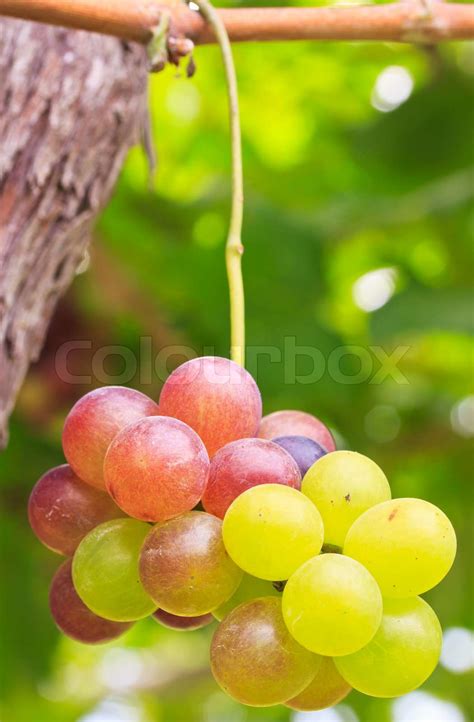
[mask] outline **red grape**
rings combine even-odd
[[[187,423],[200,435],[211,457],[220,449],[228,443],[240,438],[256,436],[261,417],[262,409],[261,395],[253,378],[246,370],[228,359],[219,357],[204,357],[191,360],[177,368],[169,377],[163,387],[160,397],[160,413],[177,418]]]
[[[215,517],[204,512],[190,512],[179,517],[157,525],[152,529],[146,538],[142,548],[140,562],[140,578],[144,588],[156,603],[158,607],[178,616],[198,616],[206,614],[219,606],[233,595],[242,580],[243,573],[228,556],[222,540],[222,522]]]
[[[211,461],[209,480],[203,496],[203,503],[205,510],[223,519],[228,508],[235,498],[251,487],[262,484],[283,484],[298,489],[301,485],[301,476],[295,461],[284,449],[268,440],[251,438],[233,441],[218,451]]]
[[[207,626],[216,620],[212,614],[207,614],[199,616],[189,617],[176,616],[161,609],[159,609],[152,615],[162,626],[179,631],[193,631]]]
[[[273,439],[274,443],[279,445],[289,453],[296,462],[300,471],[302,477],[304,477],[309,468],[320,458],[328,453],[319,443],[308,437],[300,436],[295,436],[284,436]]]
[[[338,671],[332,658],[328,657],[321,657],[321,663],[315,677],[308,687],[296,697],[286,702],[286,706],[299,711],[314,711],[324,709],[337,704],[347,697],[352,688],[343,678]]]
[[[133,623],[117,622],[107,620],[93,613],[82,601],[74,588],[71,571],[72,561],[67,559],[58,569],[52,581],[49,596],[50,610],[57,626],[66,636],[85,644],[95,644],[107,642],[120,636],[131,627]]]
[[[68,464],[50,470],[41,477],[31,492],[28,508],[29,521],[34,532],[41,542],[51,550],[68,556],[73,554],[79,543],[88,532],[103,522],[124,516],[123,512],[118,508],[109,495],[83,482],[74,472]]]
[[[104,474],[108,491],[122,509],[131,516],[144,521],[164,521],[190,510],[200,501],[207,482],[209,470],[209,459],[206,449],[197,434],[186,424],[176,419],[162,416],[153,416],[141,420],[128,426],[115,437],[108,450],[104,464]]]
[[[217,629],[211,645],[211,667],[216,680],[225,692],[241,703],[253,706],[270,706],[283,703],[302,692],[311,682],[317,672],[321,659],[299,645],[290,634],[284,622],[281,610],[281,601],[273,597],[264,597],[240,605],[227,616]]]
[[[145,417],[159,414],[158,405],[145,395],[135,390],[123,387],[110,386],[97,389],[85,395],[73,406],[66,419],[62,439],[64,453],[68,462],[80,478],[93,486],[104,489],[103,464],[106,452],[112,440],[126,425]]]
[[[293,435],[299,435],[311,438],[318,443],[328,452],[334,451],[336,447],[334,439],[328,428],[318,419],[314,416],[306,412],[291,410],[283,410],[267,415],[262,419],[258,433],[258,437],[272,440],[278,437]]]

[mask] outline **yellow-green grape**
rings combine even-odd
[[[280,600],[273,597],[266,597],[247,602],[234,609],[219,626],[213,638],[211,646],[211,668],[217,682],[226,693],[243,704],[260,707],[282,704],[305,689],[314,677],[321,661],[320,657],[311,653],[296,642],[286,627],[282,616]]]
[[[367,511],[356,521],[347,534],[344,550],[345,554],[359,561],[370,571],[377,581],[385,597],[404,598],[422,594],[438,584],[450,570],[456,554],[456,536],[451,523],[445,514],[435,506],[423,500],[412,498],[403,498],[383,503]]]
[[[285,580],[307,560],[319,553],[322,546],[324,533],[322,519],[316,507],[303,495],[295,489],[279,484],[264,484],[249,489],[234,500],[226,513],[223,524],[223,538],[227,551],[236,564],[249,574],[267,580]]]
[[[366,647],[351,655],[337,658],[334,662],[342,676],[353,688],[365,694],[375,697],[389,698],[406,694],[422,685],[435,669],[440,655],[442,640],[442,633],[438,618],[429,605],[421,598],[415,597],[409,599],[384,601],[384,613],[380,627],[373,639]]]
[[[368,643],[377,631],[381,620],[383,607],[382,598],[378,585],[370,573],[358,562],[338,554],[323,554],[308,561],[290,578],[284,590],[282,608],[285,621],[293,637],[302,645],[313,652],[325,656],[335,656],[346,655],[356,651]]]
[[[367,457],[356,452],[348,451],[336,451],[321,457],[307,472],[302,483],[302,491],[318,508],[323,519],[325,531],[325,543],[342,549],[347,532],[356,519],[369,508],[391,498],[391,490],[386,477],[377,464]]]
[[[345,681],[337,669],[332,658],[328,657],[321,657],[321,663],[315,677],[308,687],[297,696],[286,703],[286,706],[292,709],[300,711],[315,711],[324,709],[337,704],[347,697],[352,689],[350,685]]]
[[[269,581],[256,578],[245,573],[244,576],[237,590],[231,598],[212,612],[213,616],[220,622],[236,607],[245,602],[262,597],[275,596],[281,599],[283,587],[278,588],[278,583],[273,583]]]
[[[156,605],[144,589],[140,581],[138,564],[141,547],[150,529],[149,525],[134,519],[123,518],[103,523],[91,531],[81,542],[74,555],[72,571],[74,586],[79,596],[89,609],[101,617],[115,621],[133,621],[147,616],[156,610]]]

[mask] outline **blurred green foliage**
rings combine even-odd
[[[458,402],[472,394],[472,327],[473,211],[472,154],[474,51],[468,44],[453,44],[436,50],[390,44],[324,44],[285,43],[235,47],[240,86],[246,176],[245,259],[249,369],[257,376],[267,412],[281,408],[301,408],[324,418],[336,431],[340,444],[372,456],[387,472],[395,496],[422,496],[445,509],[458,532],[459,556],[447,580],[428,596],[445,627],[470,626],[472,610],[471,574],[473,455],[468,436],[474,432]],[[219,692],[206,667],[210,629],[186,635],[165,631],[149,620],[139,624],[123,639],[104,648],[84,648],[58,635],[47,611],[48,583],[59,560],[42,548],[29,530],[25,513],[29,489],[46,468],[61,462],[60,433],[65,412],[89,384],[71,385],[58,380],[54,365],[56,348],[66,340],[91,340],[92,350],[73,360],[74,371],[89,374],[91,353],[103,345],[122,345],[141,357],[141,370],[122,380],[156,397],[165,373],[165,359],[159,358],[157,374],[149,369],[161,348],[177,347],[168,360],[168,369],[181,360],[179,346],[226,356],[229,342],[227,291],[223,255],[229,203],[229,152],[226,99],[219,50],[209,47],[196,50],[198,73],[192,81],[171,68],[151,79],[151,107],[159,160],[155,192],[148,192],[146,162],[140,148],[131,153],[114,196],[99,224],[89,271],[80,277],[58,311],[42,360],[29,374],[12,423],[10,445],[0,458],[3,579],[1,618],[3,718],[6,722],[136,722],[284,722],[292,717],[286,709],[256,710],[240,708]],[[408,383],[370,383],[381,364],[369,350],[372,375],[357,384],[347,380],[359,372],[361,358],[347,357],[340,364],[346,383],[327,372],[310,384],[313,361],[301,353],[294,369],[301,383],[288,382],[290,346],[318,348],[326,360],[340,346],[381,347],[388,357],[399,346],[409,347],[398,365]],[[385,113],[373,106],[375,83],[387,66],[404,67],[414,81],[413,93],[401,106]],[[424,689],[460,706],[467,721],[474,717],[471,674],[456,675],[440,666]],[[354,283],[375,269],[391,269],[394,295],[378,310],[366,312],[354,300]],[[391,721],[392,703],[351,694],[340,714],[349,721],[351,708],[362,722]],[[122,374],[123,361],[110,357],[105,365],[108,374]],[[284,358],[254,355],[262,347]]]

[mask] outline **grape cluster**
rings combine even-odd
[[[62,444],[68,464],[50,470],[36,484],[29,499],[29,521],[38,538],[50,549],[69,558],[57,570],[50,589],[50,612],[63,633],[83,643],[102,643],[120,636],[137,620],[152,615],[161,625],[178,630],[194,630],[219,620],[211,645],[211,669],[221,688],[244,705],[263,706],[282,704],[297,710],[316,710],[336,704],[354,688],[374,697],[396,697],[417,688],[432,674],[439,657],[442,637],[439,621],[430,606],[419,596],[441,582],[455,560],[456,540],[452,525],[442,511],[426,501],[413,498],[391,499],[390,485],[380,467],[357,452],[337,450],[329,430],[315,417],[299,411],[281,411],[262,418],[261,395],[250,373],[224,358],[205,357],[182,364],[165,382],[158,405],[140,392],[120,387],[105,387],[85,395],[72,409],[65,422]]]

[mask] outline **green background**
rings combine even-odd
[[[459,428],[457,404],[472,393],[472,234],[473,47],[455,43],[435,50],[385,43],[273,44],[235,47],[240,86],[247,199],[244,235],[248,341],[252,355],[248,366],[258,379],[266,411],[297,407],[322,417],[335,431],[341,446],[367,453],[385,469],[395,496],[420,496],[440,506],[452,519],[460,542],[457,562],[445,582],[427,596],[445,627],[470,627],[472,607],[471,555],[473,458],[467,421]],[[166,371],[181,361],[182,347],[226,356],[229,343],[227,291],[223,256],[229,203],[229,152],[225,90],[218,49],[201,47],[196,53],[198,72],[192,81],[170,69],[152,79],[152,114],[159,159],[155,191],[148,191],[146,162],[140,149],[132,151],[113,198],[98,226],[89,268],[77,280],[57,312],[43,356],[29,374],[12,421],[10,446],[0,457],[2,507],[0,528],[3,570],[1,625],[3,719],[7,722],[242,722],[291,720],[286,709],[255,710],[234,704],[219,691],[208,671],[208,645],[212,629],[185,635],[164,630],[150,620],[140,623],[124,638],[106,647],[86,648],[59,636],[48,614],[48,584],[60,559],[40,546],[29,529],[25,509],[32,484],[48,468],[62,462],[60,435],[64,416],[76,398],[96,384],[121,381],[157,397]],[[353,356],[342,359],[338,376],[326,369],[319,380],[311,382],[312,361],[300,351],[295,370],[300,382],[292,383],[290,345],[320,349],[326,361],[339,347],[381,347],[389,357],[398,346],[409,347],[398,367],[408,382],[400,385],[390,377],[374,384],[380,363],[369,349],[368,372],[355,384],[361,361]],[[466,722],[474,717],[471,674],[455,674],[440,666],[422,690],[457,705]],[[403,66],[415,81],[409,100],[390,112],[379,112],[371,102],[378,75],[389,66]],[[353,284],[369,270],[394,268],[394,296],[380,309],[368,314],[355,304]],[[392,703],[352,694],[344,703],[338,719],[383,722],[393,719]],[[69,371],[92,376],[91,383],[71,384],[57,377],[54,355],[62,343],[72,340],[91,341],[91,349],[71,353]],[[91,369],[94,352],[112,344],[140,357],[140,372],[113,355]],[[281,362],[254,353],[285,350]],[[156,372],[149,371],[160,350]]]

